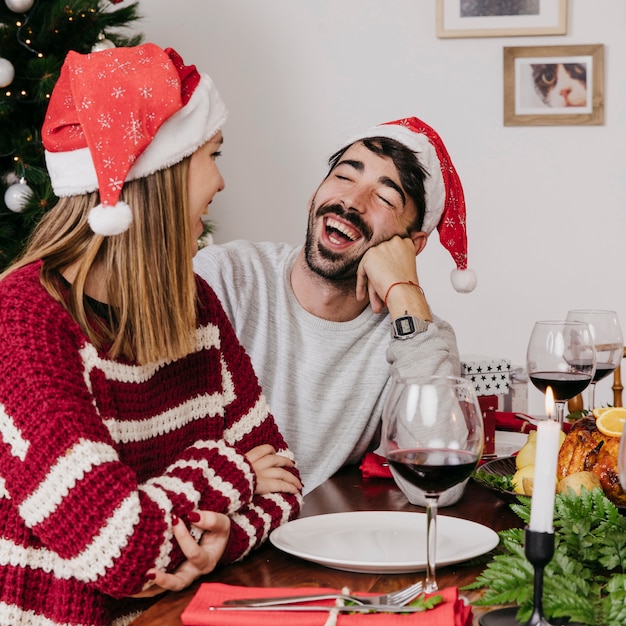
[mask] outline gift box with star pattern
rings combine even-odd
[[[475,390],[478,396],[506,395],[509,391],[510,379],[511,363],[509,359],[495,357],[472,355],[465,355],[461,357],[462,376],[471,381],[474,385]]]

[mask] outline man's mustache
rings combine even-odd
[[[336,204],[320,206],[316,211],[316,217],[321,217],[328,214],[334,214],[353,225],[354,227],[358,229],[366,240],[371,240],[373,234],[371,229],[363,220],[358,213],[351,211],[346,211],[343,206]]]

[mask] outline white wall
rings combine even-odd
[[[435,32],[435,0],[163,0],[146,0],[139,5],[145,19],[137,25],[149,41],[176,48],[186,60],[212,75],[231,112],[225,131],[224,157],[219,162],[228,187],[211,206],[218,242],[238,238],[301,242],[304,236],[307,201],[325,172],[326,157],[354,133],[380,122],[416,114],[434,127],[443,136],[464,184],[468,209],[469,262],[478,272],[479,286],[471,295],[456,294],[448,280],[453,263],[434,235],[418,262],[419,275],[433,309],[455,326],[461,353],[494,355],[524,365],[527,340],[535,320],[563,318],[569,308],[611,308],[617,310],[626,331],[625,251],[626,213],[626,37],[626,3],[619,0],[569,0],[568,35],[539,37],[437,39]],[[598,44],[605,44],[605,122],[604,126],[503,127],[502,48],[508,46]],[[530,390],[530,412],[543,413],[543,395]],[[597,397],[601,403],[611,401],[609,379],[598,384]]]

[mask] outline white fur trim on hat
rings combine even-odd
[[[149,145],[136,161],[126,177],[126,181],[142,178],[176,163],[189,156],[210,139],[221,129],[227,118],[228,113],[226,107],[210,77],[202,73],[200,81],[186,105],[174,114],[163,123]],[[98,182],[96,172],[89,148],[84,148],[63,152],[45,152],[46,162],[54,193],[59,197],[78,195],[98,190]]]
[[[128,204],[121,201],[114,206],[109,206],[98,204],[89,211],[88,218],[88,222],[93,232],[100,235],[109,236],[120,234],[126,231],[132,222],[132,213]]]

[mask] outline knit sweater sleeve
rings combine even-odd
[[[300,499],[292,496],[254,497],[255,474],[243,454],[258,441],[271,443],[278,449],[285,448],[256,384],[239,378],[247,374],[255,381],[246,359],[231,341],[229,324],[222,342],[217,324],[208,324],[212,341],[208,351],[222,368],[211,379],[222,385],[206,398],[175,389],[164,395],[180,394],[180,402],[169,407],[159,406],[146,382],[184,366],[180,363],[138,368],[100,358],[62,306],[52,300],[32,276],[25,282],[11,276],[0,283],[0,367],[3,375],[0,379],[0,526],[12,563],[47,573],[57,579],[74,579],[114,597],[129,596],[142,588],[148,568],[173,569],[183,558],[172,535],[171,515],[182,518],[195,507],[226,513],[234,520],[226,560],[240,557],[263,540],[270,530],[298,513]],[[112,417],[120,412],[121,393],[138,397],[137,410],[146,419],[122,420]],[[153,456],[167,460],[158,471]]]
[[[429,324],[427,330],[408,340],[401,340],[391,339],[387,352],[387,360],[391,365],[393,372],[400,376],[411,376],[417,373],[421,376],[460,376],[461,369],[459,352],[454,331],[449,323],[433,315],[433,323]]]
[[[221,353],[232,381],[233,396],[226,402],[224,440],[237,451],[244,455],[254,447],[269,443],[279,454],[295,460],[275,422],[256,376],[249,356],[237,338],[234,330],[220,303],[213,313],[219,320]],[[267,495],[255,495],[237,510],[231,512],[231,538],[221,562],[230,562],[241,558],[267,539],[270,532],[283,523],[298,515],[302,502],[301,494],[272,493]],[[199,292],[208,291],[208,300],[218,304],[217,297],[199,277]],[[291,472],[298,476],[297,468]]]

